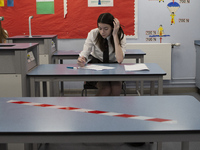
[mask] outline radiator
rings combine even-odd
[[[140,49],[147,54],[144,57],[144,63],[156,63],[168,74],[162,78],[165,80],[171,80],[171,43],[127,43],[126,45],[126,49]],[[127,60],[123,61],[126,63],[132,61],[127,59]]]

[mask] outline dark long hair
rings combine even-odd
[[[2,27],[1,24],[1,20],[0,23],[0,43],[2,43],[4,39],[5,41],[6,39],[8,36],[8,35]]]
[[[113,29],[114,27],[113,23],[114,19],[114,16],[112,14],[108,13],[104,13],[100,14],[100,15],[97,20],[97,25],[98,27],[98,23],[102,23],[109,24]],[[103,45],[104,38],[100,35],[100,34],[99,32],[95,40],[96,44],[99,46],[102,51],[104,50]],[[121,45],[121,41],[124,37],[124,33],[122,29],[121,24],[118,32],[118,36],[120,47]],[[114,42],[112,33],[111,32],[111,36],[110,40],[112,45],[114,49],[113,53],[114,52],[115,52]]]

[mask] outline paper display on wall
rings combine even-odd
[[[88,0],[88,7],[113,7],[113,0]]]
[[[14,5],[14,0],[7,0],[7,6],[9,7],[13,7]]]
[[[3,7],[4,5],[4,0],[0,0],[0,7]]]
[[[34,55],[33,55],[32,51],[28,53],[27,56],[27,61],[30,62],[34,61],[35,59]]]
[[[54,0],[36,0],[37,15],[38,14],[54,14]]]
[[[0,7],[0,16],[2,16],[6,19],[2,22],[4,28],[8,31],[10,37],[18,35],[29,35],[28,24],[27,18],[31,15],[35,16],[31,23],[32,31],[33,35],[58,35],[58,39],[82,39],[87,38],[88,32],[92,29],[97,27],[96,21],[99,15],[105,12],[109,12],[119,19],[124,28],[123,29],[126,37],[133,36],[137,35],[137,0],[115,1],[108,1],[114,3],[113,7],[88,7],[88,0],[51,0],[46,1],[42,0],[26,0],[14,4],[14,9],[9,9],[6,7]],[[8,2],[8,0],[0,0],[0,2]],[[50,3],[50,7],[46,6]],[[121,11],[118,10],[123,10],[123,14]],[[54,14],[52,15],[46,15],[47,14]],[[17,17],[12,17],[17,15]],[[40,15],[44,13],[45,15]],[[103,0],[100,1],[103,3]],[[16,2],[15,0],[12,1]],[[123,17],[128,16],[130,17]]]
[[[63,0],[64,5],[63,3],[64,11],[64,18],[66,18],[67,12],[67,0]]]

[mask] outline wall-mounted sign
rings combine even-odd
[[[113,0],[88,0],[88,7],[113,7],[114,3],[113,5]]]

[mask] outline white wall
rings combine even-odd
[[[175,20],[175,24],[171,25],[170,22],[171,19],[169,10],[167,8],[167,4],[172,0],[165,0],[165,3],[156,1],[152,2],[153,1],[140,0],[139,3],[139,10],[138,8],[139,20],[138,18],[139,23],[138,40],[130,40],[127,42],[140,43],[140,42],[145,43],[145,37],[146,39],[145,30],[151,30],[158,29],[160,24],[162,24],[164,29],[165,34],[169,34],[170,37],[163,38],[162,43],[181,43],[181,45],[172,49],[172,82],[178,82],[189,83],[194,82],[195,76],[196,57],[196,53],[194,44],[194,40],[199,39],[200,37],[199,32],[199,27],[200,19],[198,15],[200,3],[200,1],[196,0],[191,0],[190,4],[180,4],[180,8],[176,13]],[[187,18],[191,19],[189,23],[179,23],[178,20],[180,18]],[[175,0],[178,2],[180,0]]]

